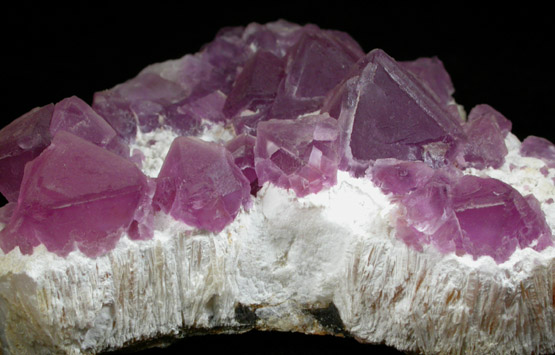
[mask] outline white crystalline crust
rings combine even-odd
[[[191,329],[218,329],[225,332],[241,332],[252,328],[311,333],[342,333],[370,343],[384,342],[399,349],[436,353],[555,353],[555,248],[550,247],[539,253],[531,249],[517,250],[507,262],[498,265],[489,256],[473,260],[471,256],[442,255],[431,247],[419,253],[395,238],[392,220],[395,207],[385,195],[367,179],[356,179],[340,171],[337,185],[328,190],[299,199],[291,192],[267,184],[263,187],[250,210],[241,212],[234,222],[217,235],[197,231],[164,215],[157,215],[153,240],[136,242],[123,237],[114,250],[99,258],[89,259],[77,251],[62,259],[39,245],[31,256],[21,255],[18,249],[0,255],[0,344],[4,354],[35,353],[94,353],[165,335],[179,337]],[[555,231],[555,210],[548,200],[555,195],[553,183],[554,169],[546,177],[538,171],[544,165],[539,160],[519,157],[516,137],[509,136],[506,142],[510,152],[505,165],[499,170],[469,171],[477,175],[489,175],[510,183],[523,193],[534,193],[546,214],[551,229]],[[147,157],[142,169],[149,175],[156,177],[173,136],[168,132],[158,131],[142,135],[134,145]],[[321,323],[309,310],[335,307],[340,317],[334,325]],[[224,128],[213,127],[204,132],[205,139],[227,140]],[[249,311],[250,321],[236,315],[238,307]]]

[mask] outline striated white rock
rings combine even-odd
[[[91,260],[76,250],[62,259],[39,245],[32,255],[22,255],[17,248],[6,254],[0,253],[0,354],[91,354],[156,339],[202,333],[240,332],[257,329],[352,336],[362,342],[387,344],[402,350],[430,353],[555,353],[555,247],[548,247],[540,253],[529,248],[516,251],[507,262],[498,265],[490,256],[474,260],[469,256],[444,255],[429,247],[422,252],[417,252],[395,237],[393,225],[396,206],[369,179],[356,179],[340,171],[337,185],[327,190],[298,199],[293,192],[266,184],[259,192],[251,210],[241,211],[236,219],[219,234],[202,233],[161,214],[156,217],[154,239],[146,241],[132,241],[124,236],[115,249],[103,256]],[[509,134],[506,140],[509,154],[502,169],[470,170],[471,174],[493,176],[511,184],[523,194],[533,193],[540,202],[551,230],[555,230],[554,184],[555,169],[549,169],[547,176],[538,171],[545,165],[537,159],[519,157],[517,138]],[[142,170],[153,177],[157,174],[172,137],[170,132],[156,131],[140,136],[133,148],[141,150],[146,158]],[[205,139],[226,140],[225,129],[216,127],[204,132]]]

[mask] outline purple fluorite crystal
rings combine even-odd
[[[65,131],[60,131],[55,136],[50,146],[25,167],[25,173],[21,186],[21,192],[17,205],[6,228],[0,232],[0,246],[6,253],[18,245],[23,254],[31,254],[34,247],[41,243],[50,251],[63,256],[77,248],[87,255],[93,257],[100,255],[113,248],[123,232],[127,231],[131,228],[143,232],[149,230],[138,226],[148,221],[153,189],[145,175],[130,161],[97,146]],[[146,235],[134,234],[139,238],[149,238],[148,232]]]
[[[473,115],[476,111],[472,110],[470,115],[471,119],[464,125],[465,132],[468,138],[467,143],[464,148],[464,160],[471,166],[479,169],[483,169],[487,167],[499,168],[501,167],[508,152],[503,138],[508,134],[503,132],[498,122],[502,122],[502,126],[505,122],[497,119],[495,114],[481,114]]]
[[[402,208],[398,215],[397,226],[397,236],[416,249],[421,250],[424,244],[432,244],[443,253],[454,252],[460,255],[469,254],[476,258],[480,256],[490,256],[498,263],[506,261],[516,248],[532,247],[538,251],[553,244],[551,232],[537,200],[532,196],[524,197],[513,188],[497,179],[462,175],[455,169],[443,169],[435,170],[421,162],[400,162],[393,159],[379,160],[369,171],[373,180],[385,192],[392,193]]]
[[[0,131],[0,192],[5,196],[8,201],[15,202],[18,198],[21,182],[23,177],[25,164],[36,157],[50,144],[51,136],[49,129],[51,119],[54,109],[54,105],[50,104],[43,107],[34,109],[15,120],[1,130]]]
[[[256,172],[260,185],[268,181],[273,183],[280,187],[293,189],[299,197],[320,191],[321,189],[335,185],[337,177],[339,132],[336,120],[326,115],[312,115],[293,120],[270,120],[259,124],[254,152]]]
[[[543,160],[549,168],[555,168],[555,145],[547,139],[539,137],[534,136],[530,136],[523,140],[520,151],[523,156],[537,158]]]
[[[157,179],[157,187],[154,200],[156,208],[162,210],[175,218],[195,227],[218,233],[235,218],[241,206],[247,206],[250,202],[250,183],[234,162],[231,153],[220,144],[207,142],[191,137],[178,137],[173,142]]]
[[[50,133],[54,136],[59,130],[64,130],[74,134],[88,141],[124,157],[129,157],[129,147],[125,143],[117,134],[114,129],[85,102],[74,95],[61,101],[55,105],[50,125]]]
[[[224,28],[196,54],[149,66],[129,81],[95,94],[92,108],[75,96],[30,112],[0,131],[0,191],[11,203],[0,209],[0,223],[8,224],[0,234],[0,246],[5,252],[19,246],[24,254],[40,243],[61,256],[77,248],[92,257],[111,249],[124,231],[133,239],[151,236],[152,207],[194,227],[217,233],[230,223],[265,182],[292,190],[300,197],[335,185],[338,167],[360,177],[366,172],[383,191],[391,194],[400,207],[396,224],[398,237],[417,250],[430,243],[443,253],[469,254],[476,258],[487,254],[499,262],[506,261],[517,247],[541,250],[553,242],[538,201],[495,179],[464,176],[460,168],[500,168],[508,151],[504,142],[512,123],[487,104],[474,107],[465,123],[453,98],[454,86],[440,59],[434,57],[399,63],[378,48],[365,56],[358,44],[344,32],[323,30],[314,25],[301,26],[283,21],[263,25],[254,23],[244,27]],[[141,132],[150,132],[162,127],[183,135],[173,142],[154,185],[132,162],[140,166],[145,156],[137,149],[130,158],[128,144]],[[543,159],[549,168],[555,168],[555,146],[547,140],[529,136],[520,147],[522,155]],[[212,123],[234,128],[238,135],[223,146],[193,138]],[[549,172],[545,166],[541,171],[546,177]]]
[[[256,193],[259,189],[258,180],[255,169],[254,147],[256,142],[256,137],[246,134],[241,134],[226,143],[225,147],[231,152],[234,159],[234,163],[238,166],[251,185],[251,194],[256,195]]]
[[[419,160],[426,161],[433,166],[442,166],[455,159],[459,142],[464,139],[464,133],[459,121],[455,118],[431,96],[428,90],[392,58],[381,50],[377,49],[372,51],[355,66],[342,84],[337,86],[329,96],[323,110],[338,119],[342,132],[341,144],[344,151],[341,167],[361,174],[371,161],[382,158],[394,158],[402,160]]]

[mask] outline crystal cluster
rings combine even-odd
[[[348,34],[280,21],[224,29],[198,53],[147,67],[134,78],[95,95],[91,106],[75,96],[31,111],[0,131],[0,192],[11,202],[0,210],[0,221],[7,225],[0,233],[0,245],[5,253],[18,246],[24,254],[40,243],[62,256],[77,248],[90,256],[100,255],[114,246],[124,232],[132,238],[148,238],[152,233],[152,215],[163,212],[193,227],[217,233],[233,221],[242,208],[247,208],[261,186],[267,182],[295,192],[298,198],[336,185],[338,168],[362,179],[371,179],[398,202],[397,236],[418,250],[428,243],[445,253],[487,255],[503,263],[517,247],[542,249],[552,244],[551,233],[537,201],[531,196],[524,197],[511,187],[495,179],[464,176],[464,169],[500,168],[508,152],[504,142],[512,123],[489,105],[478,105],[471,110],[468,119],[453,99],[454,85],[439,58],[422,58],[412,61],[397,61],[378,48],[366,54]],[[139,135],[159,129],[170,130],[180,135],[172,144],[158,176],[146,177],[140,170],[141,152],[130,153],[129,146]],[[550,168],[555,167],[555,149],[552,143],[532,136],[522,143],[522,155],[543,159]],[[204,142],[197,138],[205,127],[218,125],[234,129],[236,137],[227,142]]]
[[[530,246],[537,250],[542,250],[546,247],[552,245],[551,232],[541,212],[538,201],[531,195],[524,197],[512,187],[496,179],[464,175],[455,169],[434,169],[421,162],[400,161],[393,159],[382,159],[377,161],[371,169],[370,174],[375,183],[388,193],[392,193],[401,206],[397,220],[397,236],[416,249],[421,250],[425,244],[431,244],[444,253],[455,252],[459,255],[469,254],[476,258],[487,254],[499,263],[507,261],[517,247],[524,248]]]

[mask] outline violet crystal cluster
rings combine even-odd
[[[299,198],[336,185],[338,168],[362,179],[370,179],[398,204],[396,236],[418,251],[431,244],[443,253],[492,257],[498,264],[506,261],[517,248],[532,247],[539,251],[553,244],[552,234],[537,200],[532,196],[522,196],[517,190],[499,180],[465,175],[465,169],[501,168],[508,151],[504,142],[512,123],[487,104],[471,109],[468,119],[452,97],[454,89],[449,76],[439,58],[426,58],[400,63],[378,48],[365,55],[357,43],[345,33],[279,21],[274,23],[222,29],[200,52],[172,61],[147,67],[138,76],[111,89],[96,93],[91,107],[76,96],[30,111],[0,131],[0,191],[9,201],[0,214],[6,226],[0,233],[0,247],[6,253],[17,247],[27,255],[40,243],[50,251],[63,256],[76,249],[94,258],[112,249],[124,232],[134,239],[151,238],[153,215],[163,212],[193,227],[219,234],[243,209],[248,209],[261,186],[267,182],[294,191]],[[158,176],[148,177],[140,171],[141,155],[130,154],[129,146],[138,135],[161,129],[171,130],[181,136],[173,142]],[[551,142],[530,136],[522,144],[522,155],[543,158],[551,168],[555,161],[555,148]],[[229,142],[205,142],[197,138],[207,126],[221,125],[234,130],[236,137]]]

